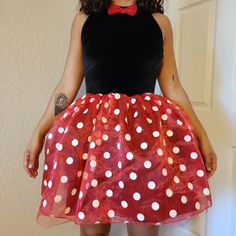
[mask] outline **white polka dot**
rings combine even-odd
[[[154,137],[158,137],[160,133],[157,131],[153,131],[153,133],[152,133]]]
[[[43,200],[43,207],[46,207],[47,203],[47,200]]]
[[[120,94],[119,93],[115,93],[114,95],[115,99],[119,99],[120,98]]]
[[[48,182],[48,188],[51,188],[52,186],[52,181],[50,179]]]
[[[174,176],[174,182],[178,184],[180,181],[178,177],[176,176]]]
[[[63,127],[59,127],[58,130],[59,133],[63,133],[64,132],[64,128]]]
[[[116,125],[115,128],[115,129],[117,132],[120,131],[121,127],[120,125]]]
[[[67,165],[68,164],[72,164],[73,162],[73,158],[72,157],[68,157],[66,160]]]
[[[151,99],[150,96],[145,96],[144,100],[145,99],[146,100],[150,100]]]
[[[76,194],[77,190],[76,188],[73,188],[71,192],[71,195],[74,196]]]
[[[176,217],[177,213],[176,210],[170,210],[169,214],[170,216],[170,217],[174,218],[172,217]]]
[[[194,189],[193,188],[193,184],[189,182],[187,185],[190,190]]]
[[[62,197],[60,195],[56,195],[54,198],[54,201],[57,203],[61,201]]]
[[[187,198],[184,194],[182,197],[181,195],[181,201],[184,205],[185,204],[187,203]]]
[[[64,214],[68,214],[70,212],[71,208],[69,207],[67,207],[64,212],[66,213]]]
[[[167,120],[168,118],[169,117],[165,114],[164,114],[160,117],[164,120]]]
[[[121,204],[123,208],[127,208],[128,207],[128,203],[127,202],[123,200],[122,202],[121,200]]]
[[[102,123],[106,123],[107,121],[106,117],[102,117]]]
[[[151,119],[147,117],[146,119],[149,124],[153,123],[152,122],[152,120]],[[156,137],[154,135],[156,135],[156,133],[154,133],[155,131],[153,132],[153,136]]]
[[[125,188],[124,187],[124,185],[123,181],[119,181],[118,184],[121,189]]]
[[[169,137],[173,136],[173,131],[171,130],[167,130],[166,135],[167,133],[168,138]]]
[[[199,170],[198,169],[197,174],[199,177],[203,177],[204,175],[204,171],[203,170]]]
[[[113,191],[110,189],[109,188],[106,192],[107,197],[109,197],[113,196]]]
[[[91,182],[91,186],[94,187],[96,187],[98,183],[99,182],[95,179],[94,178]]]
[[[157,154],[160,156],[164,155],[163,154],[163,150],[160,148],[157,149]]]
[[[191,136],[190,135],[186,135],[185,134],[184,139],[186,142],[190,142],[191,140]]]
[[[80,177],[82,175],[82,171],[80,169],[77,173],[77,177]]]
[[[82,158],[84,160],[86,160],[88,157],[88,153],[83,153]]]
[[[130,142],[131,138],[130,134],[125,134],[125,138],[128,142],[129,140]]]
[[[155,187],[156,186],[154,181],[149,181],[148,184],[148,188],[150,189],[154,189]]]
[[[146,142],[142,142],[140,146],[142,149],[146,149],[148,145]]]
[[[148,169],[152,166],[151,162],[149,161],[145,161],[144,163],[144,167]]]
[[[137,178],[137,174],[135,172],[131,172],[129,176],[131,178],[129,179],[135,180]]]
[[[107,141],[109,137],[108,136],[107,134],[103,134],[102,137],[103,140],[106,141]]]
[[[112,172],[109,170],[108,169],[105,173],[105,176],[109,178],[112,176]]]
[[[110,153],[108,152],[104,152],[103,156],[105,159],[109,159],[110,157]]]
[[[181,120],[177,119],[177,123],[178,125],[182,125],[183,123]]]
[[[122,169],[120,168],[122,168],[122,162],[120,161],[118,161],[118,168]]]
[[[172,157],[168,157],[168,162],[169,164],[173,164],[173,158]]]
[[[107,215],[109,216],[107,217],[111,217],[110,218],[115,216],[115,214],[114,210],[109,210]]]
[[[68,127],[66,127],[64,131],[64,134],[68,132]]]
[[[137,117],[138,116],[138,112],[136,110],[133,116],[133,117]]]
[[[72,143],[73,146],[77,146],[79,142],[77,139],[73,139],[71,143]]]
[[[195,207],[198,211],[200,208],[200,203],[198,202],[195,203]]]
[[[128,160],[132,160],[133,158],[133,153],[131,152],[127,152],[126,157]]]
[[[154,111],[158,111],[158,107],[156,106],[152,106],[152,110]]]
[[[133,195],[134,200],[140,200],[141,196],[138,192],[135,192]]]
[[[169,187],[166,191],[166,195],[169,197],[171,197],[173,194],[173,192]]]
[[[45,187],[46,185],[47,187],[47,180],[45,180],[43,182]]]
[[[115,109],[114,112],[115,115],[117,115],[121,112],[120,111],[119,109]]]
[[[58,151],[61,151],[63,149],[63,145],[59,143],[56,143],[56,147]]]
[[[94,208],[100,207],[99,206],[99,202],[96,198],[95,200],[93,200],[92,204]]]
[[[139,125],[136,129],[137,134],[138,133],[141,133],[142,131],[142,127],[140,126]]]
[[[167,176],[168,172],[167,174],[167,169],[165,168],[162,169],[162,174],[163,176]]]
[[[79,199],[82,199],[83,195],[83,192],[81,190],[79,193]]]
[[[47,137],[49,138],[47,139],[52,139],[53,136],[52,133],[48,133]]]
[[[89,146],[90,146],[91,149],[95,148],[95,144],[96,146],[95,142],[92,141]]]
[[[61,183],[66,183],[68,181],[68,177],[66,176],[62,176],[60,179]]]
[[[198,155],[196,152],[192,152],[191,151],[190,156],[192,159],[195,159],[199,156]]]
[[[180,164],[180,166],[179,166],[181,171],[186,171],[186,166],[184,164]]]
[[[138,213],[137,215],[137,219],[140,221],[143,221],[145,218],[143,214],[142,213]]]
[[[117,149],[120,150],[120,143],[117,143]]]
[[[79,128],[79,129],[83,127],[83,123],[82,122],[78,122],[77,124],[77,128]]]
[[[96,167],[96,163],[97,164],[95,160],[91,160],[90,163],[91,168],[92,167]]]
[[[85,217],[84,211],[83,213],[81,210],[78,214],[78,218],[80,219],[84,219]]]
[[[158,202],[153,202],[151,206],[153,210],[159,210],[160,206]]]
[[[210,192],[208,188],[204,188],[203,190],[203,194],[207,196],[210,195]]]
[[[53,169],[56,169],[57,165],[57,162],[55,162],[53,166]]]
[[[176,145],[174,148],[173,146],[173,151],[175,154],[179,153],[180,150],[179,149]]]

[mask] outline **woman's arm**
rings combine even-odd
[[[83,80],[84,72],[82,64],[81,40],[81,32],[82,26],[87,16],[83,12],[78,12],[75,16],[72,23],[70,41],[69,49],[67,55],[66,61],[63,73],[61,78],[59,82],[53,91],[53,92],[47,105],[46,109],[34,131],[34,135],[39,136],[44,136],[47,132],[50,127],[58,114],[63,110],[73,101],[77,94]]]
[[[153,15],[161,27],[164,37],[164,53],[163,62],[158,76],[158,81],[163,95],[168,97],[173,100],[183,108],[186,112],[191,120],[193,127],[199,142],[200,142],[201,148],[205,158],[207,168],[210,172],[209,177],[213,174],[216,169],[216,156],[214,151],[210,143],[209,139],[205,130],[203,126],[197,116],[192,106],[188,96],[185,91],[180,82],[177,69],[174,52],[173,43],[173,33],[171,23],[167,16],[159,13],[154,13]]]
[[[79,11],[74,18],[71,29],[71,35],[69,49],[62,77],[53,92],[47,105],[47,107],[42,116],[35,129],[32,137],[24,152],[23,165],[26,172],[29,176],[34,178],[38,175],[39,159],[39,155],[42,149],[44,142],[44,137],[59,113],[63,110],[74,100],[81,85],[84,74],[84,70],[82,65],[81,34],[81,30],[84,22],[87,17],[87,15]]]

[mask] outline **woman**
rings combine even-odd
[[[41,193],[42,197],[36,223],[46,227],[71,221],[80,225],[81,235],[109,235],[111,223],[126,223],[128,235],[157,235],[159,225],[183,220],[201,212],[212,206],[212,201],[208,180],[216,170],[216,156],[205,130],[196,115],[185,91],[179,81],[174,54],[172,28],[168,17],[163,14],[163,1],[129,0],[107,0],[95,2],[91,0],[82,0],[80,12],[75,16],[72,26],[70,46],[64,71],[62,78],[53,93],[45,113],[36,128],[33,136],[24,154],[24,168],[30,177],[36,177],[39,164],[39,156],[45,140],[45,159]],[[86,84],[86,94],[75,100],[84,76]],[[153,93],[157,77],[163,96]]]

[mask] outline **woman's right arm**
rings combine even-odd
[[[84,71],[82,61],[82,54],[81,33],[82,27],[87,17],[86,13],[78,12],[75,16],[72,23],[71,31],[70,42],[65,65],[63,73],[61,78],[55,89],[54,89],[46,108],[43,114],[35,128],[33,132],[32,137],[25,151],[24,155],[24,159],[23,163],[25,170],[29,176],[35,178],[37,174],[38,164],[38,158],[43,146],[45,136],[49,129],[52,125],[58,114],[68,106],[75,98],[81,86],[84,75]]]
[[[61,78],[58,84],[54,90],[47,105],[46,109],[40,120],[35,128],[34,135],[39,136],[44,136],[47,132],[56,118],[56,116],[70,104],[75,98],[81,86],[84,74],[82,62],[81,37],[81,31],[83,23],[87,16],[84,13],[78,12],[74,18],[72,23],[71,32],[70,43],[65,65],[63,73]]]

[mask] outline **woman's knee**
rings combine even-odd
[[[108,236],[110,231],[111,225],[112,224],[81,224],[80,227],[81,236]]]
[[[127,227],[127,231],[129,236],[144,236],[142,235],[149,236],[158,236],[159,230],[159,226],[155,225],[144,225],[128,223],[126,226]]]

